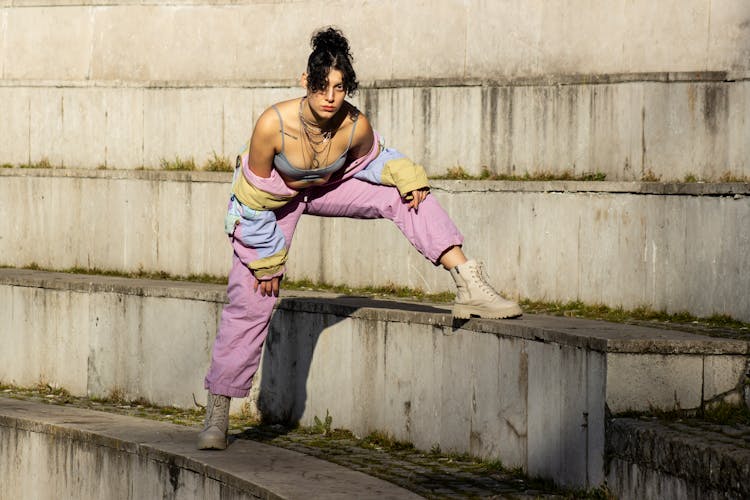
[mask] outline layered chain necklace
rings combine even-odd
[[[320,168],[322,158],[326,165],[332,143],[331,139],[335,134],[335,130],[322,130],[320,126],[304,117],[303,110],[303,104],[307,98],[300,99],[299,118],[304,137],[309,146],[312,155],[311,164],[311,170]],[[306,148],[302,145],[303,160]]]

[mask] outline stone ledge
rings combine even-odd
[[[431,189],[452,193],[477,192],[488,193],[501,192],[538,193],[600,193],[675,196],[742,196],[750,194],[750,182],[652,182],[630,181],[583,181],[563,180],[541,181],[475,180],[454,180],[430,179]],[[132,180],[216,183],[226,184],[231,183],[232,172],[144,170],[65,168],[0,168],[0,177],[84,178],[89,179]]]
[[[0,437],[4,443],[17,443],[17,460],[2,460],[0,467],[0,483],[9,497],[22,498],[25,485],[35,481],[36,471],[43,470],[50,472],[44,485],[50,485],[50,490],[42,493],[40,498],[51,498],[60,495],[81,493],[65,490],[68,485],[86,491],[107,486],[91,487],[103,480],[122,486],[122,477],[131,478],[130,491],[169,493],[178,496],[182,494],[209,498],[221,488],[223,494],[232,493],[228,498],[379,498],[421,498],[417,495],[392,484],[307,455],[247,440],[237,440],[223,453],[195,450],[197,429],[108,413],[0,398]],[[71,445],[84,453],[93,451],[100,462],[96,468],[79,467],[73,470],[60,457],[71,458],[62,451]],[[125,470],[118,470],[120,477],[97,478],[96,472],[106,470],[108,462],[128,464]],[[26,447],[31,441],[30,435],[38,436],[37,444],[50,452],[34,455],[35,446]],[[74,474],[77,480],[69,482],[65,480],[68,474]],[[86,459],[79,455],[72,455],[78,464]],[[25,471],[21,464],[30,465]],[[157,465],[154,473],[151,463]]]
[[[740,70],[738,71],[693,71],[671,72],[608,73],[586,74],[553,74],[483,78],[473,77],[441,77],[374,79],[360,80],[360,90],[384,89],[460,87],[533,87],[592,85],[610,85],[640,83],[730,83],[750,80],[750,71]],[[297,88],[298,80],[286,78],[244,79],[160,80],[143,80],[97,79],[93,80],[65,79],[55,80],[41,79],[8,78],[0,81],[0,87],[43,87],[66,88],[171,88],[176,89],[193,88]]]
[[[541,315],[527,315],[515,320],[489,320],[481,319],[459,320],[452,318],[449,305],[342,295],[324,292],[282,291],[277,309],[307,313],[315,313],[377,321],[411,323],[443,327],[544,342],[549,342],[606,353],[718,355],[750,355],[750,342],[740,340],[711,337],[687,332],[583,319]],[[225,286],[183,281],[140,279],[5,268],[0,270],[0,285],[5,285],[89,293],[114,293],[135,296],[184,299],[223,303],[226,299]]]

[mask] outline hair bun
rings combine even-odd
[[[326,29],[321,29],[314,34],[311,39],[311,46],[314,52],[319,52],[341,53],[351,57],[350,52],[349,43],[341,31],[333,27],[329,27]]]

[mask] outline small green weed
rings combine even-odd
[[[326,411],[326,415],[323,421],[320,420],[318,416],[314,416],[314,425],[312,427],[310,432],[314,434],[330,435],[332,430],[331,427],[333,420],[327,409]]]

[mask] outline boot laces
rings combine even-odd
[[[212,404],[208,410],[209,414],[207,417],[206,427],[213,425],[223,428],[228,426],[228,411],[224,411],[223,408],[227,403],[225,401],[225,397],[220,395],[212,395]]]
[[[477,264],[473,270],[476,281],[482,291],[490,295],[499,295],[499,293],[489,284],[483,262],[477,262]]]

